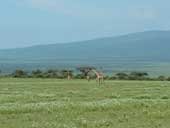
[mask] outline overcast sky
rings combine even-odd
[[[91,39],[100,37],[111,36],[142,31],[155,30],[170,30],[170,0],[0,0],[0,49],[7,48],[23,47],[41,44],[61,43],[66,42],[81,40]]]

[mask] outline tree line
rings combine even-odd
[[[95,74],[94,74],[90,72],[92,69],[97,69],[94,67],[78,67],[77,70],[79,72],[74,72],[73,70],[61,69],[59,70],[55,69],[43,70],[37,69],[30,72],[20,69],[15,70],[13,73],[6,75],[1,74],[1,78],[2,77],[6,77],[21,78],[51,78],[64,79],[68,78],[68,76],[72,78],[73,79],[87,79],[88,76],[90,79],[94,79],[96,78]],[[170,81],[170,77],[161,76],[157,77],[150,77],[148,73],[146,72],[131,72],[129,73],[121,72],[110,76],[105,74],[104,79],[107,80],[153,80],[166,81]],[[0,72],[1,73],[1,70]]]

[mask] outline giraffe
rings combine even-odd
[[[71,71],[69,70],[67,70],[67,79],[70,80],[72,79]]]
[[[71,80],[71,77],[69,73],[68,74],[67,79],[70,80]]]
[[[99,84],[99,85],[103,83],[104,81],[104,77],[103,73],[93,69],[92,71],[94,72],[96,76],[96,80]]]

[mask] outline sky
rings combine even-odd
[[[155,30],[170,30],[170,0],[0,0],[0,49],[24,47],[35,45],[39,45],[55,43],[63,43],[105,37],[123,35],[123,34],[146,31]]]

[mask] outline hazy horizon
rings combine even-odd
[[[166,0],[163,2],[160,0],[155,1],[153,0],[148,1],[146,0],[141,1],[131,0],[122,0],[118,1],[114,0],[100,1],[95,0],[93,1],[88,0],[84,1],[76,0],[77,1],[65,0],[60,1],[58,0],[7,0],[1,2],[0,7],[0,14],[1,18],[0,25],[0,49],[17,48],[25,47],[29,46],[49,44],[60,43],[65,43],[70,42],[87,40],[91,39],[115,36],[123,35],[131,33],[147,31],[158,30],[164,31],[165,30],[170,30],[170,14],[168,13],[170,10],[169,5],[170,1]]]

